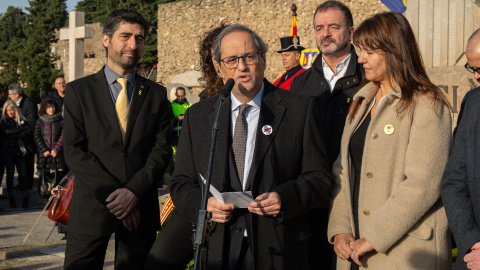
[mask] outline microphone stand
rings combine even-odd
[[[194,270],[203,269],[203,270],[207,269],[207,248],[205,244],[208,233],[207,232],[210,226],[206,220],[211,218],[211,213],[206,211],[208,198],[208,194],[211,183],[211,175],[214,153],[216,142],[216,138],[218,130],[218,120],[220,109],[223,103],[228,95],[228,91],[227,93],[221,92],[219,100],[218,105],[212,130],[211,142],[208,163],[206,175],[205,186],[202,197],[201,207],[198,214],[197,223],[195,230],[195,238],[194,243],[195,247],[194,260]],[[204,261],[201,260],[200,255],[201,251],[203,254]],[[199,266],[202,265],[202,268]]]

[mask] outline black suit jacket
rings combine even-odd
[[[280,195],[282,204],[282,216],[277,218],[267,217],[250,214],[251,227],[247,226],[248,233],[252,240],[252,251],[256,269],[303,269],[306,264],[306,239],[311,235],[305,219],[305,213],[316,207],[328,207],[332,178],[325,149],[319,133],[318,111],[313,102],[308,97],[277,88],[264,79],[265,86],[256,135],[256,140],[251,169],[246,184],[255,197],[263,193],[274,191]],[[186,112],[178,148],[175,170],[172,179],[171,195],[176,207],[190,222],[195,224],[201,200],[200,173],[204,176],[207,168],[212,126],[217,108],[218,95],[193,105]],[[229,156],[231,145],[230,120],[231,99],[228,97],[220,109],[219,128],[214,156],[211,184],[221,191],[229,190],[236,184],[229,181],[239,181],[230,178]],[[215,224],[209,243],[209,259],[210,269],[220,269],[226,264],[222,259],[222,253],[225,246],[225,230],[229,230],[228,224]],[[270,135],[264,135],[261,128],[265,125],[270,125],[274,132]]]
[[[159,226],[159,212],[157,184],[163,175],[171,156],[170,123],[173,116],[170,104],[166,96],[166,89],[159,85],[138,75],[135,78],[135,87],[133,93],[124,145],[114,106],[103,69],[96,74],[79,79],[67,84],[64,115],[64,150],[67,164],[75,176],[74,191],[69,214],[69,231],[79,233],[94,235],[108,235],[115,231],[120,223],[108,210],[104,204],[108,195],[117,189],[125,187],[134,193],[140,201],[138,205],[141,217],[140,230],[146,231],[157,230]]]

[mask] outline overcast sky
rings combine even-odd
[[[9,5],[10,6],[19,7],[23,8],[26,13],[25,7],[26,7],[30,6],[28,0],[0,0],[0,13],[5,13]],[[79,0],[67,0],[66,2],[67,6],[67,10],[68,12],[72,11],[75,7],[77,2],[81,1]]]

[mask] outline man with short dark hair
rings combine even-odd
[[[301,51],[305,49],[304,47],[300,45],[300,41],[298,36],[290,36],[288,37],[284,37],[280,39],[281,43],[281,49],[276,52],[280,53],[282,57],[282,63],[286,71],[283,75],[276,80],[273,84],[281,89],[290,90],[291,84],[294,78],[306,70],[302,68],[299,62],[301,55]]]
[[[26,163],[26,173],[27,181],[29,189],[32,189],[33,185],[34,177],[34,159],[36,151],[36,144],[34,143],[33,132],[35,128],[36,122],[38,118],[38,108],[36,102],[31,98],[24,94],[23,88],[17,83],[13,83],[8,86],[8,95],[11,100],[15,102],[20,109],[28,124],[28,128],[32,131],[31,136],[24,138],[24,142],[30,146],[33,150],[33,153],[29,153],[24,156]]]
[[[221,192],[241,191],[251,191],[255,201],[250,202],[248,208],[235,208],[233,204],[222,203],[213,197],[208,198],[207,211],[212,213],[212,230],[208,240],[208,269],[306,269],[308,265],[307,240],[311,233],[305,221],[305,213],[314,208],[328,208],[332,177],[322,139],[317,135],[320,131],[315,105],[308,97],[277,88],[264,78],[267,46],[255,32],[242,25],[232,25],[225,28],[217,37],[214,47],[214,57],[218,65],[218,73],[225,82],[233,78],[235,83],[231,92],[225,96],[225,101],[219,109],[218,131],[211,180],[212,185]],[[190,223],[196,223],[203,185],[200,175],[206,176],[212,127],[221,94],[195,104],[186,111],[178,149],[175,170],[172,179],[171,195],[177,209]]]
[[[56,102],[61,111],[56,113],[63,113],[64,97],[65,97],[66,83],[64,78],[62,77],[57,77],[54,82],[54,88],[55,90],[46,97],[46,99],[50,99]]]
[[[149,27],[143,16],[134,10],[114,10],[105,21],[102,37],[102,42],[107,52],[107,64],[102,70],[95,74],[74,81],[67,84],[64,113],[64,150],[67,164],[75,176],[73,195],[70,206],[67,241],[65,255],[65,269],[102,269],[107,246],[111,235],[115,232],[115,269],[142,269],[147,254],[155,239],[156,231],[160,229],[157,185],[164,173],[171,155],[170,126],[172,114],[165,88],[137,74],[135,68],[142,54]]]
[[[345,122],[354,93],[362,79],[362,66],[357,63],[357,57],[354,46],[350,44],[354,31],[352,13],[346,5],[337,1],[326,1],[316,8],[313,19],[316,43],[320,53],[310,68],[295,78],[292,83],[291,91],[298,92],[313,97],[321,110],[319,119],[322,129],[330,164],[333,165],[340,152],[341,139]],[[326,235],[328,223],[328,211],[315,210],[307,215],[310,227],[313,232],[309,244],[309,252],[311,260],[311,266],[315,261],[314,255],[321,256],[322,261],[332,260],[333,254],[333,247],[327,242]],[[322,265],[324,269],[330,269],[330,263]]]
[[[175,94],[177,98],[171,103],[173,111],[175,117],[173,121],[172,128],[172,142],[173,146],[177,146],[178,141],[182,127],[182,122],[184,118],[184,115],[187,109],[192,105],[186,98],[186,93],[185,88],[181,87],[177,87]]]

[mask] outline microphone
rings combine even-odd
[[[223,87],[220,93],[221,97],[221,98],[225,99],[230,93],[235,83],[234,79],[233,78],[229,78]]]

